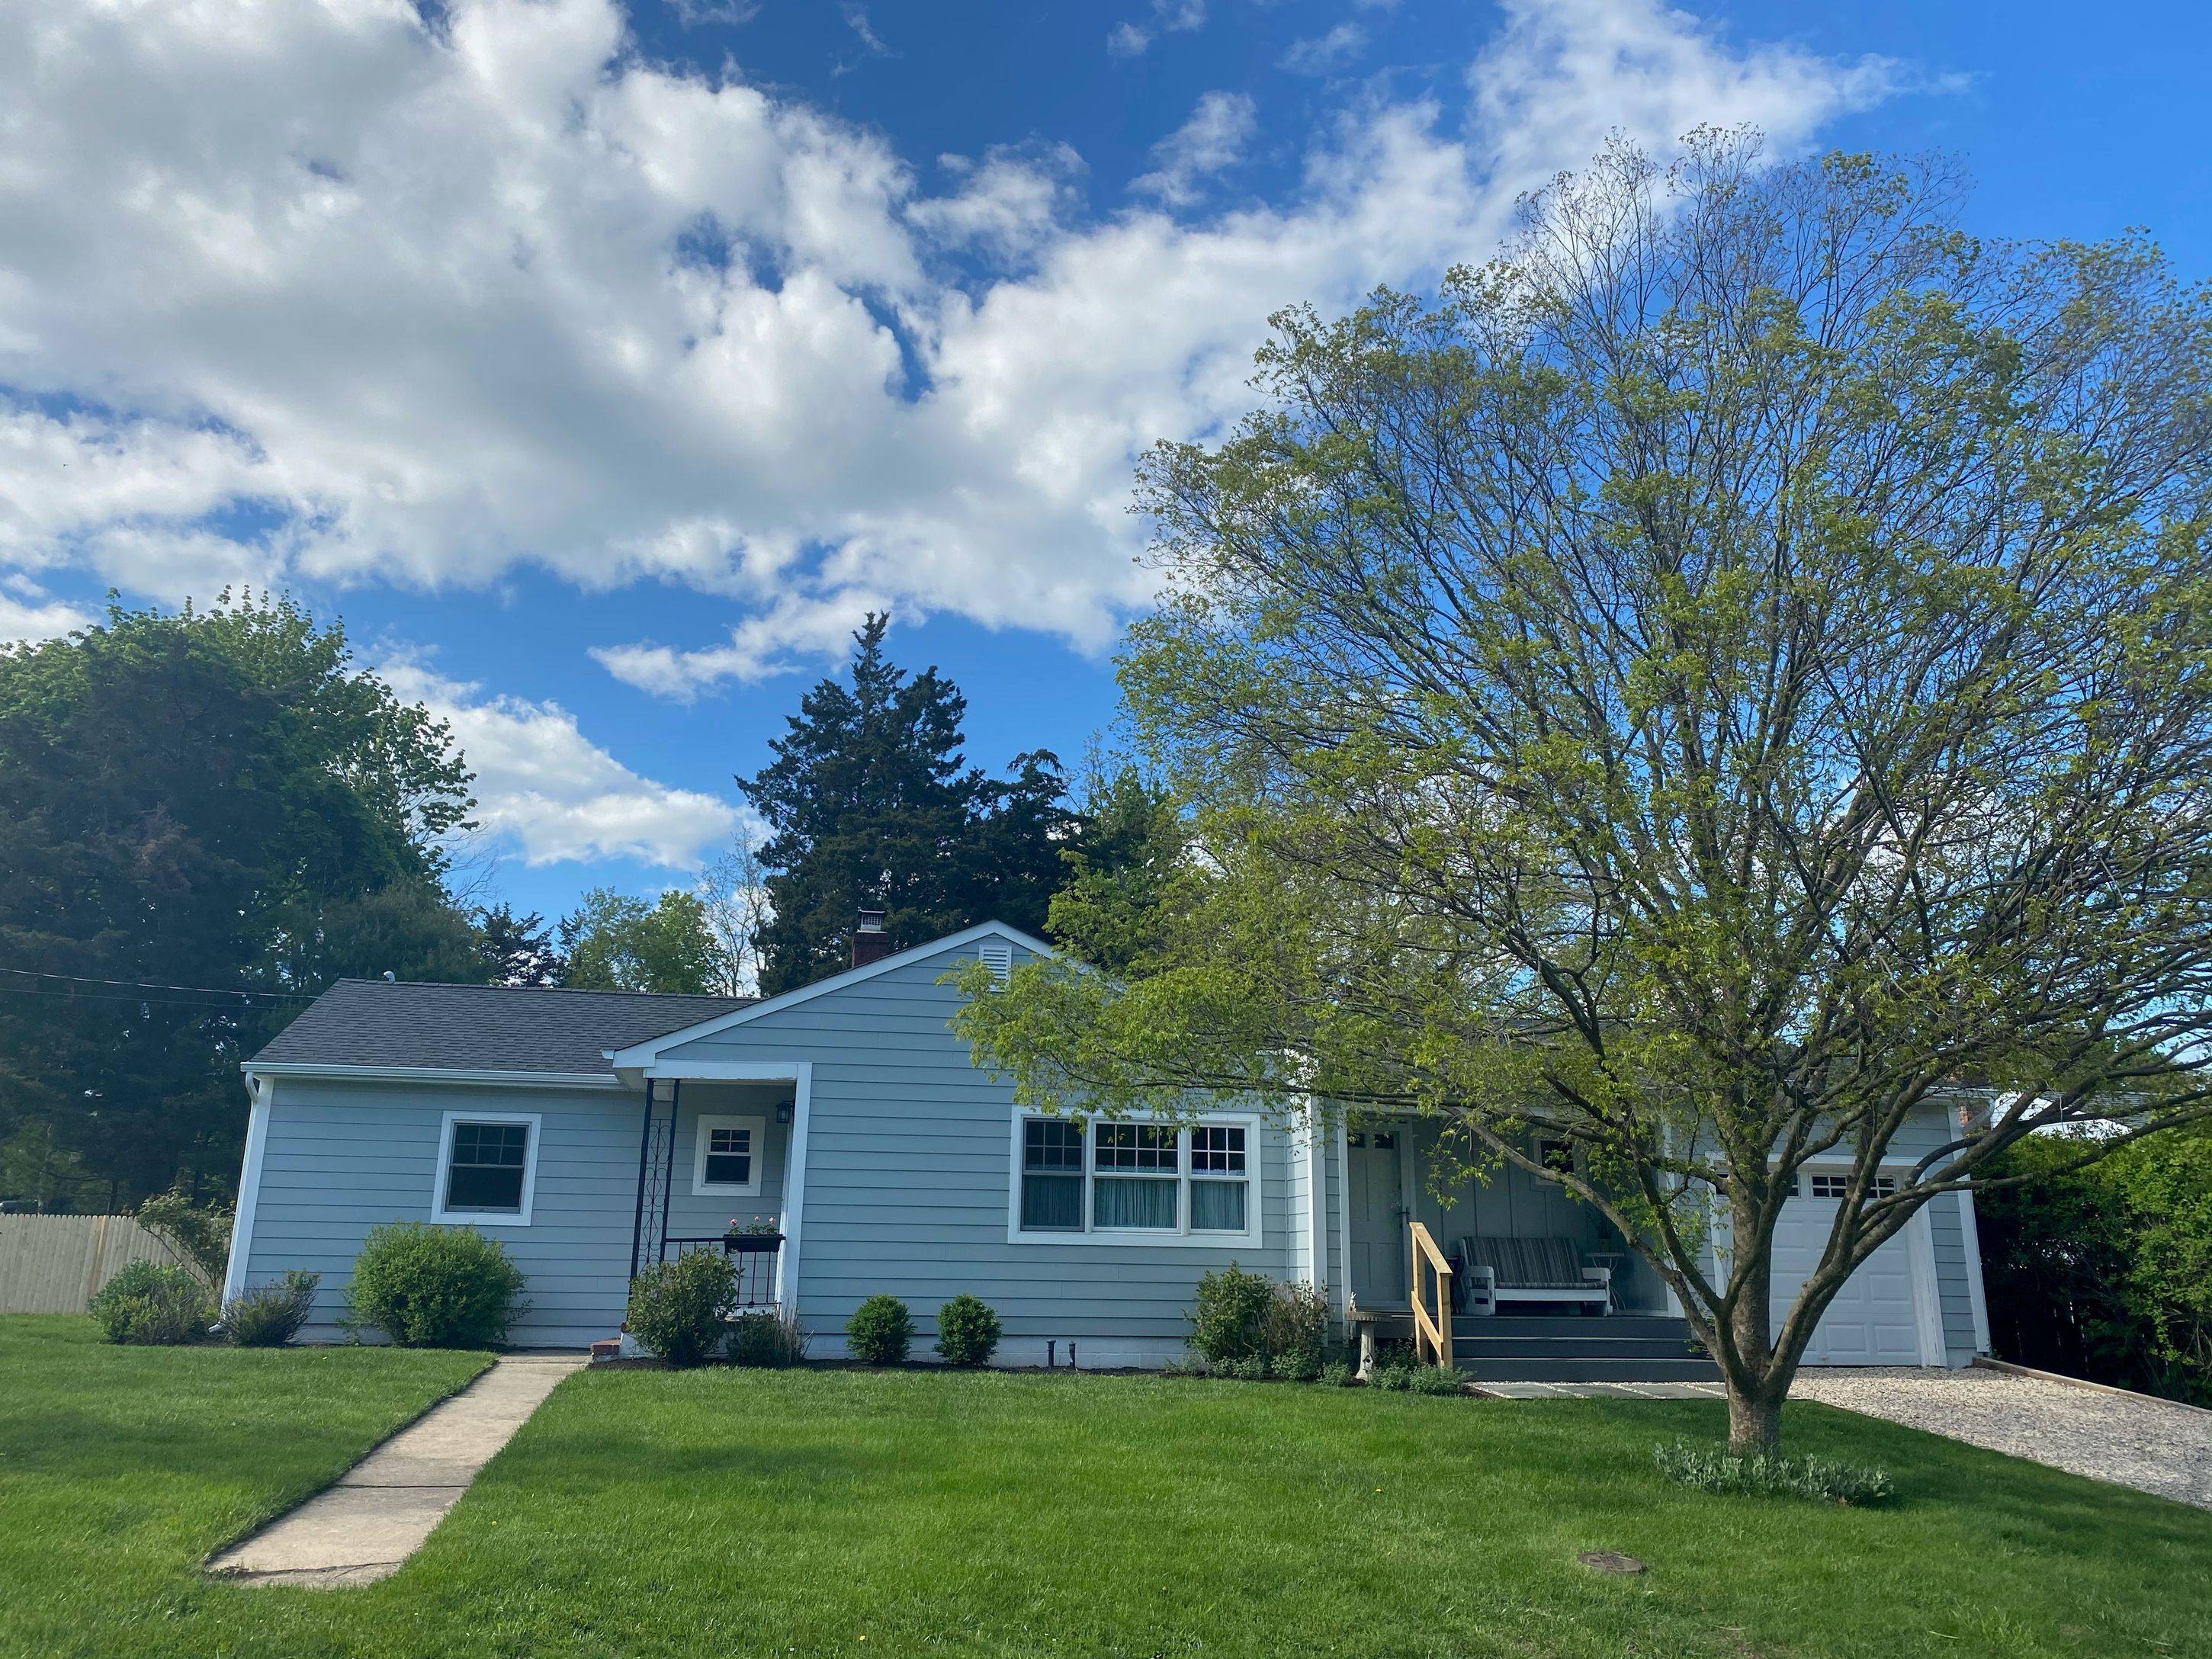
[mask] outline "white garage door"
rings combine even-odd
[[[1805,1352],[1804,1364],[1834,1365],[1919,1364],[1922,1356],[1909,1250],[1910,1227],[1880,1247],[1856,1272],[1830,1304]],[[1799,1195],[1788,1200],[1775,1236],[1771,1316],[1777,1328],[1787,1313],[1802,1281],[1817,1265],[1835,1215],[1845,1172],[1808,1171],[1800,1175]]]

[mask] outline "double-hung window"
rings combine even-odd
[[[1090,1235],[1120,1243],[1258,1243],[1259,1204],[1254,1188],[1256,1120],[1210,1121],[1188,1128],[1139,1121],[1094,1122],[1016,1114],[1016,1182],[1009,1237],[1042,1239]]]
[[[1070,1121],[1032,1117],[1023,1121],[1019,1226],[1024,1230],[1079,1232],[1084,1230],[1085,1146],[1082,1124]]]
[[[755,1116],[702,1114],[698,1120],[695,1148],[693,1195],[757,1195],[761,1190],[765,1119]]]
[[[540,1118],[534,1115],[451,1112],[445,1115],[432,1214],[434,1220],[445,1223],[521,1225],[530,1222]]]

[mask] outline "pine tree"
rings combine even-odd
[[[760,989],[766,995],[793,988],[847,966],[857,912],[864,907],[886,912],[886,929],[896,945],[919,944],[995,915],[1023,927],[1039,927],[1060,873],[1054,842],[1075,832],[1057,759],[1044,750],[1018,757],[1016,777],[1001,782],[968,765],[963,756],[964,696],[933,667],[911,678],[888,659],[883,647],[890,617],[871,613],[858,633],[848,681],[827,678],[805,695],[784,737],[770,744],[775,758],[752,778],[737,780],[772,832],[762,853],[774,915],[760,933]]]

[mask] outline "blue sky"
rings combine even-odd
[[[1893,3],[1661,7],[1645,0],[1517,0],[1509,6],[1323,0],[1120,0],[1101,5],[460,0],[425,21],[399,0],[115,11],[80,0],[23,0],[0,28],[0,634],[33,638],[73,626],[114,585],[133,603],[209,597],[228,580],[275,584],[346,620],[365,658],[453,720],[483,775],[487,822],[471,866],[500,892],[550,913],[598,881],[645,891],[680,880],[734,828],[732,772],[746,771],[865,608],[890,605],[901,660],[941,665],[969,692],[973,757],[992,767],[1037,745],[1074,757],[1112,716],[1111,644],[1146,592],[1126,496],[1129,457],[1155,437],[1206,436],[1243,407],[1242,373],[1269,308],[1299,298],[1341,307],[1376,281],[1416,287],[1494,245],[1515,194],[1622,129],[1657,147],[1698,121],[1757,123],[1782,152],[1838,146],[1954,152],[1976,180],[1966,222],[1990,235],[2096,237],[2147,225],[2192,279],[2212,275],[2212,163],[2196,123],[2212,26],[2198,6]]]

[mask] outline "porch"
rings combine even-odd
[[[739,1309],[772,1309],[788,1305],[786,1271],[789,1226],[786,1202],[794,1129],[796,1079],[744,1079],[647,1077],[641,1106],[630,1273],[695,1249],[721,1250],[736,1268]]]
[[[1346,1319],[1366,1358],[1378,1340],[1411,1340],[1421,1358],[1467,1369],[1479,1379],[1537,1382],[1699,1382],[1717,1376],[1666,1290],[1601,1215],[1571,1198],[1562,1184],[1510,1166],[1438,1189],[1431,1177],[1439,1126],[1409,1121],[1349,1131],[1344,1139],[1345,1230],[1351,1294]],[[1548,1164],[1570,1155],[1565,1144],[1533,1134],[1524,1148],[1534,1160]]]

